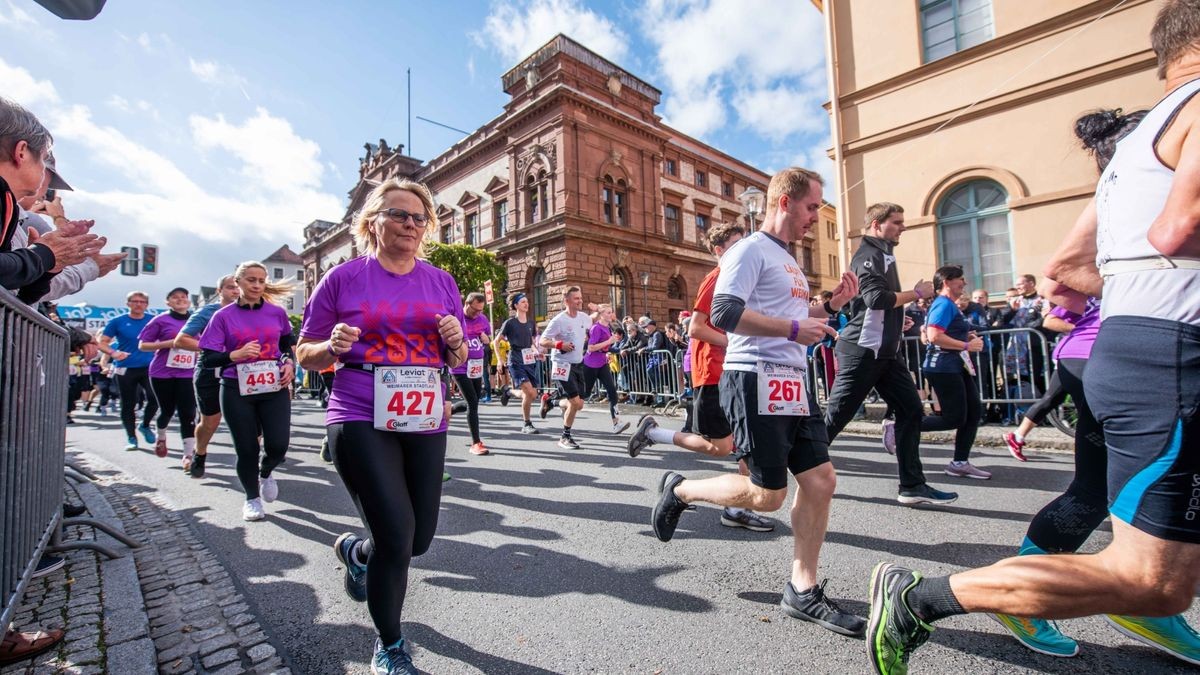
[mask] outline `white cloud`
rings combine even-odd
[[[53,83],[47,80],[36,80],[31,73],[25,69],[9,65],[0,57],[0,80],[3,84],[3,89],[0,94],[27,107],[35,107],[40,105],[57,103],[60,99]]]
[[[189,66],[192,73],[203,83],[218,86],[229,86],[238,88],[249,101],[250,97],[246,90],[247,80],[231,67],[220,64],[214,61],[197,61],[189,56]]]
[[[138,35],[137,40],[138,44],[145,50],[148,52],[153,53],[154,50],[151,37],[147,33],[143,32]]]
[[[123,97],[113,93],[106,101],[107,105],[121,112],[130,112],[133,108],[129,101]]]
[[[665,90],[664,113],[669,124],[700,137],[721,127],[730,108],[735,111],[742,126],[773,140],[820,130],[820,126],[810,120],[825,115],[820,106],[826,97],[824,70],[824,44],[821,14],[809,3],[800,1],[756,0],[650,0],[642,15],[642,33],[655,47]],[[720,105],[720,115],[713,109]]]
[[[604,57],[618,63],[628,54],[628,39],[609,19],[583,6],[581,0],[535,0],[527,4],[509,0],[497,0],[485,20],[483,28],[471,35],[478,45],[493,48],[505,59],[509,68],[516,64],[558,33],[563,33]]]
[[[298,135],[289,122],[261,108],[244,121],[194,115],[190,120],[192,138],[176,158],[138,142],[122,129],[98,121],[89,106],[61,102],[50,84],[36,81],[25,69],[8,64],[0,56],[0,81],[5,82],[5,94],[26,105],[36,99],[44,105],[36,111],[56,137],[59,164],[76,189],[66,197],[71,215],[97,219],[96,231],[109,238],[109,248],[142,243],[159,243],[163,262],[172,261],[170,275],[136,281],[156,294],[173,286],[209,283],[244,259],[264,256],[285,243],[298,244],[303,226],[315,218],[338,221],[344,212],[343,199],[320,188],[326,169],[316,142]],[[81,296],[102,303],[117,303],[132,281],[114,274],[90,286]],[[219,176],[233,179],[217,186],[192,174],[191,168],[201,161],[193,147],[207,153]],[[144,112],[155,111],[153,99],[131,101],[114,94],[104,105]],[[70,168],[88,166],[99,168],[89,176]]]
[[[7,12],[0,8],[0,26],[7,26],[19,29],[26,29],[40,25],[33,16],[14,4],[10,0],[5,3],[7,6]]]

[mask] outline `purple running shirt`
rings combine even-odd
[[[256,360],[278,360],[281,356],[279,344],[280,337],[292,334],[292,327],[287,314],[283,308],[268,302],[263,301],[253,307],[232,303],[217,311],[201,336],[199,343],[201,349],[223,352],[231,352],[253,341],[259,341],[261,348],[260,356]],[[237,378],[235,364],[223,368],[221,375],[225,378]]]
[[[610,338],[612,334],[609,328],[603,324],[603,322],[598,321],[592,325],[589,331],[588,345],[593,345],[602,343]],[[596,368],[607,365],[607,350],[596,351],[588,352],[583,359],[583,364],[588,367],[592,368]]]
[[[1071,317],[1078,316],[1059,307],[1055,307],[1050,314],[1074,324],[1074,328],[1057,342],[1053,354],[1055,360],[1066,358],[1077,359],[1088,359],[1101,325],[1099,300],[1089,297],[1084,315],[1071,322]]]
[[[156,316],[144,327],[139,335],[139,342],[157,342],[167,340],[173,340],[178,334],[187,321],[188,314],[180,318],[169,311]],[[192,368],[167,367],[167,361],[171,348],[155,350],[148,372],[150,378],[193,378],[195,358]],[[194,352],[190,352],[195,357],[199,357]]]
[[[403,275],[387,272],[374,256],[362,256],[339,265],[328,272],[316,287],[306,307],[300,334],[302,339],[326,341],[338,322],[360,329],[359,339],[348,352],[337,357],[344,364],[369,364],[442,368],[445,364],[443,353],[447,349],[438,332],[436,315],[454,315],[465,325],[461,296],[452,276],[422,260],[417,260],[413,270]],[[349,422],[373,422],[374,377],[372,372],[351,368],[338,368],[327,411],[326,425]],[[407,433],[440,433],[447,429],[447,420],[445,416],[439,429]]]
[[[468,361],[475,359],[483,359],[485,354],[484,345],[480,338],[481,334],[491,334],[490,322],[485,313],[481,312],[473,319],[464,317],[464,335],[467,339],[468,351],[468,360],[451,370],[454,375],[468,375]],[[478,377],[483,377],[481,372]]]

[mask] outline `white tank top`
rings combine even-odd
[[[1097,226],[1097,265],[1110,261],[1162,256],[1148,241],[1149,228],[1164,208],[1175,172],[1162,163],[1155,152],[1155,143],[1178,112],[1200,89],[1200,79],[1195,79],[1177,88],[1156,105],[1136,128],[1118,143],[1115,154],[1100,179],[1096,189]],[[1132,316],[1156,318],[1200,326],[1200,269],[1165,269],[1119,273],[1105,278],[1101,308],[1102,320],[1112,316]]]

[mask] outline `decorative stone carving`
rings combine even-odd
[[[535,245],[527,248],[525,252],[526,254],[526,266],[530,268],[539,267],[541,266],[541,252],[539,246]]]
[[[629,257],[630,251],[623,247],[617,247],[615,251],[616,255],[616,267],[627,268],[629,263]]]
[[[615,96],[620,96],[622,85],[619,75],[615,73],[610,74],[607,80],[607,87],[610,93]]]
[[[623,156],[619,150],[614,148],[611,152],[611,159],[613,163],[620,166]]]

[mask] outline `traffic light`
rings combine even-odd
[[[151,275],[157,274],[157,260],[158,246],[154,245],[149,245],[143,244],[141,248],[141,273]]]
[[[125,276],[138,276],[140,267],[139,254],[139,247],[125,246],[120,249],[127,256],[121,263],[121,274]]]

